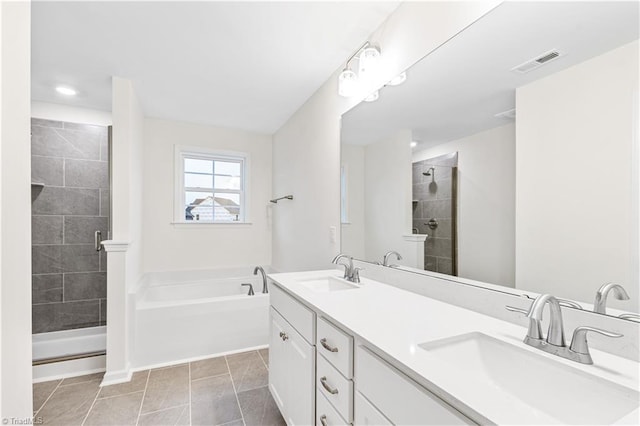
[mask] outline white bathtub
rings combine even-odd
[[[171,364],[221,354],[237,352],[254,348],[265,347],[268,343],[268,318],[269,294],[262,294],[262,277],[252,275],[253,267],[214,270],[154,273],[146,274],[138,290],[133,296],[134,335],[131,340],[133,348],[133,368],[138,369]],[[241,283],[251,283],[256,295],[248,296],[248,287],[242,287]]]

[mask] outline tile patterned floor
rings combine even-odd
[[[157,369],[135,372],[131,382],[99,388],[103,373],[34,384],[33,391],[35,417],[50,425],[111,425],[115,426],[134,425],[172,425],[279,426],[285,423],[268,389],[268,348]]]

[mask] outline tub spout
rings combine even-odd
[[[258,274],[258,270],[260,272],[262,276],[263,286],[262,293],[268,293],[267,280],[266,274],[264,270],[261,266],[256,266],[254,269],[253,274],[256,275]]]

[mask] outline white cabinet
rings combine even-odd
[[[476,424],[427,390],[410,379],[363,346],[358,346],[356,350],[355,377],[357,393],[364,397],[386,418],[394,424],[409,425],[455,425]],[[357,404],[355,413],[356,425],[365,423],[358,423],[358,420],[375,418],[371,414],[370,407],[362,404]],[[362,409],[366,410],[368,414],[358,413]]]
[[[270,343],[269,366],[269,385],[272,395],[288,425],[309,425],[314,424],[315,412],[315,348],[311,345],[272,307],[270,311]]]

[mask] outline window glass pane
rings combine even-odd
[[[189,158],[185,158],[185,172],[207,173],[212,174],[213,172],[213,161],[209,160],[193,159]]]
[[[226,189],[239,190],[241,181],[240,177],[222,176],[215,175],[214,177],[215,183],[214,187],[217,189]]]
[[[240,220],[240,195],[236,194],[216,193],[214,199],[214,215],[215,221],[236,221]]]
[[[236,177],[240,176],[240,163],[236,162],[232,162],[216,161],[215,164],[215,174],[218,175],[234,176]]]
[[[185,173],[185,187],[198,188],[212,188],[212,175]]]
[[[213,193],[207,192],[185,192],[185,220],[213,221]]]

